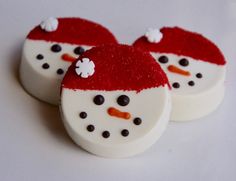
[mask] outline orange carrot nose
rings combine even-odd
[[[113,107],[109,107],[107,111],[110,116],[112,116],[125,119],[127,120],[130,119],[131,116],[130,113],[126,112],[122,112],[119,110]]]
[[[189,71],[186,71],[181,69],[176,66],[172,65],[169,65],[168,68],[169,71],[175,73],[186,76],[190,76],[191,75]]]
[[[74,57],[67,53],[64,53],[64,55],[63,53],[61,57],[64,61],[73,62],[76,60],[76,57]]]

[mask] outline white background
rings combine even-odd
[[[185,180],[230,181],[236,180],[236,72],[236,1],[216,0],[177,1],[163,0],[139,0],[133,1],[125,0],[113,1],[109,0],[103,1],[80,0],[67,1],[59,0],[47,1],[39,0],[35,1],[29,0],[0,0],[0,181],[28,180],[43,181],[99,180],[103,181],[108,180],[133,180],[137,181],[142,180],[181,181]],[[164,25],[177,25],[203,34],[215,42],[222,49],[228,62],[228,68],[226,84],[227,88],[226,95],[223,103],[216,112],[202,119],[185,123],[170,123],[166,132],[154,146],[141,155],[126,159],[105,159],[88,154],[75,145],[67,135],[63,127],[57,108],[53,107],[34,99],[23,90],[18,81],[18,68],[23,40],[30,29],[48,16],[77,16],[97,21],[110,29],[116,35],[120,42],[130,43],[145,32],[148,27],[160,27]]]

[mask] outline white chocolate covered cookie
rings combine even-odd
[[[122,45],[107,45],[93,48],[85,52],[76,62],[71,65],[62,82],[61,99],[61,103],[60,110],[66,130],[73,140],[80,146],[89,152],[104,157],[128,157],[140,153],[144,151],[157,141],[164,131],[168,122],[171,109],[171,105],[168,80],[164,72],[149,53],[143,53],[130,46]]]
[[[213,43],[201,35],[196,33],[190,32],[177,27],[172,28],[162,28],[159,32],[163,34],[161,40],[157,42],[150,42],[148,37],[149,33],[135,41],[133,45],[134,46],[145,51],[149,51],[161,66],[167,75],[172,87],[171,96],[172,94],[172,106],[171,120],[178,121],[182,121],[196,119],[206,115],[210,113],[216,109],[222,101],[224,96],[224,84],[226,69],[226,63],[222,53],[220,51]]]
[[[86,50],[92,47],[106,43],[118,43],[110,31],[98,24],[79,18],[49,18],[36,27],[28,34],[24,44],[22,55],[22,59],[20,67],[20,76],[21,82],[27,92],[28,92],[35,97],[43,101],[56,105],[59,103],[60,95],[60,89],[61,81],[70,64],[81,54]]]

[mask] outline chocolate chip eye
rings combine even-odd
[[[79,55],[83,53],[85,51],[84,48],[83,48],[79,46],[75,48],[74,51],[75,54]]]
[[[58,44],[54,44],[53,46],[52,44],[51,51],[52,51],[56,53],[61,51],[62,49],[60,45]]]
[[[189,65],[189,61],[186,59],[184,58],[179,60],[179,64],[182,66],[188,66]]]
[[[101,95],[96,95],[93,100],[96,105],[102,105],[103,104],[105,100],[103,96]]]
[[[160,63],[164,63],[163,64],[168,62],[168,60],[167,56],[162,56],[158,58],[158,60]]]
[[[130,101],[129,97],[125,95],[122,95],[118,97],[117,102],[120,106],[124,106],[128,105]]]

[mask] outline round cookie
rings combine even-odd
[[[92,47],[106,43],[117,43],[117,41],[111,32],[99,24],[86,20],[78,18],[48,18],[29,32],[24,43],[20,68],[20,79],[25,90],[35,97],[43,101],[56,105],[59,103],[60,95],[60,87],[62,79],[70,64],[81,54],[86,50]]]
[[[178,27],[165,27],[160,30],[154,29],[150,29],[146,34],[135,41],[133,45],[135,47],[150,52],[166,73],[172,87],[172,107],[171,120],[178,121],[183,121],[197,119],[210,113],[218,107],[222,101],[224,96],[224,85],[226,69],[224,56],[216,45],[198,33],[190,32]]]
[[[168,80],[164,72],[151,55],[140,51],[131,46],[123,45],[105,45],[103,46],[95,47],[85,52],[78,60],[71,65],[62,82],[61,99],[61,113],[65,127],[68,133],[75,142],[87,151],[100,156],[107,157],[126,157],[134,155],[144,151],[157,141],[167,126],[171,109],[171,105]]]

